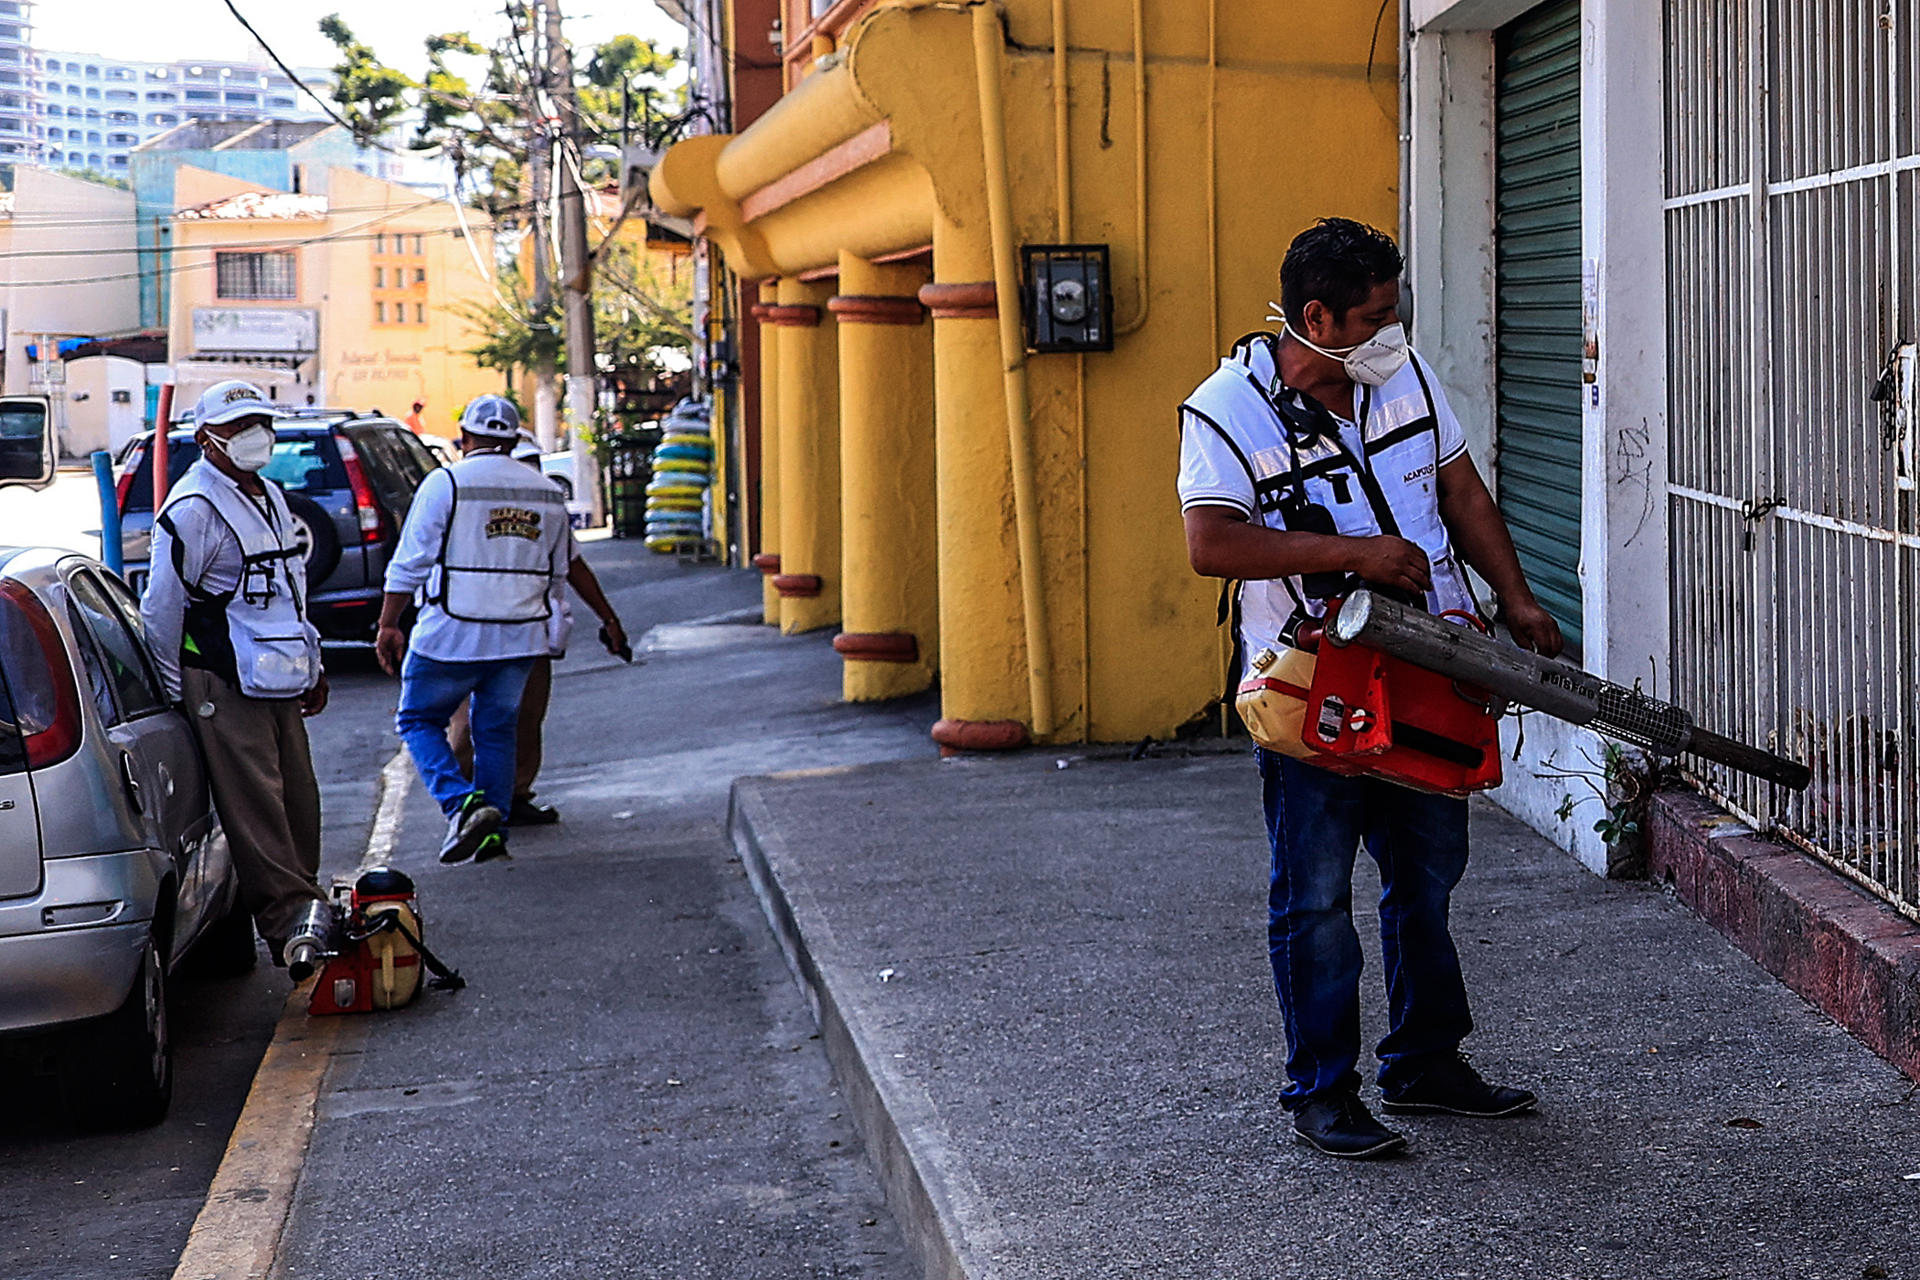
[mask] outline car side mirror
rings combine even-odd
[[[15,486],[42,489],[51,484],[54,478],[56,460],[55,441],[49,399],[37,396],[0,397],[0,487]]]

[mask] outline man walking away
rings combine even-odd
[[[534,660],[548,654],[552,591],[567,578],[570,540],[559,486],[509,457],[521,427],[517,409],[501,396],[486,395],[472,401],[461,416],[463,461],[430,473],[419,487],[388,569],[375,651],[384,670],[403,679],[396,728],[449,825],[439,858],[447,864],[507,856],[505,826],[514,791],[516,726],[520,702]],[[472,782],[465,776],[448,740],[448,727],[455,708],[469,701],[474,755]],[[397,626],[401,612],[418,595],[420,607],[410,640]]]
[[[561,819],[556,808],[535,800],[535,787],[542,761],[544,719],[550,702],[553,662],[564,658],[572,629],[572,610],[564,588],[555,588],[548,628],[550,654],[534,660],[522,698],[517,727],[515,779],[511,807],[506,818],[511,826],[551,825]],[[601,640],[608,652],[617,656],[628,647],[623,625],[568,530],[569,569],[567,582],[602,623]],[[468,776],[472,776],[472,730],[465,706],[457,707],[450,728],[450,739],[457,758]],[[542,455],[536,443],[523,435],[510,456],[538,472]]]
[[[321,828],[319,795],[303,718],[321,712],[329,697],[316,630],[305,617],[307,584],[290,512],[279,486],[259,474],[273,457],[273,414],[262,389],[241,381],[223,381],[205,391],[193,411],[200,452],[155,517],[149,582],[140,608],[169,697],[183,705],[204,749],[213,797],[231,848],[241,899],[280,964],[287,938],[325,898],[317,882]]]
[[[1389,237],[1350,219],[1325,219],[1297,236],[1280,270],[1285,330],[1244,337],[1183,405],[1180,492],[1191,565],[1199,574],[1241,581],[1239,645],[1247,656],[1293,644],[1304,622],[1325,616],[1327,602],[1364,583],[1441,612],[1477,613],[1464,568],[1470,564],[1491,584],[1515,642],[1551,656],[1561,649],[1560,631],[1529,590],[1506,526],[1467,454],[1463,433],[1431,368],[1409,349],[1396,314],[1403,257]],[[1340,776],[1286,755],[1257,751],[1272,857],[1267,943],[1290,1052],[1282,1099],[1299,1139],[1330,1156],[1366,1157],[1403,1148],[1407,1139],[1375,1121],[1358,1095],[1360,949],[1352,916],[1352,871],[1362,840],[1383,879],[1379,912],[1389,1013],[1377,1079],[1386,1110],[1494,1117],[1530,1110],[1534,1094],[1485,1082],[1458,1051],[1472,1025],[1460,961],[1448,927],[1449,896],[1467,868],[1468,818],[1464,799],[1420,793],[1366,776]]]

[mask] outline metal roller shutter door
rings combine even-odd
[[[1578,0],[1556,0],[1531,11],[1498,32],[1496,115],[1496,443],[1498,499],[1534,593],[1561,625],[1571,647],[1580,644],[1582,611],[1578,569],[1581,523],[1581,257],[1579,88],[1580,9]]]

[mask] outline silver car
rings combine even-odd
[[[173,1091],[167,996],[171,975],[191,949],[212,971],[250,970],[256,956],[250,920],[235,904],[235,880],[227,844],[214,810],[197,741],[184,714],[167,701],[146,644],[134,595],[120,579],[91,559],[52,548],[0,549],[0,1036],[57,1046],[60,1077],[77,1117],[118,1128],[157,1123],[165,1114]]]

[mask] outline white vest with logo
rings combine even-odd
[[[232,648],[235,674],[241,693],[254,698],[282,698],[302,695],[315,686],[322,671],[318,632],[307,620],[305,568],[293,535],[293,518],[278,484],[263,479],[265,510],[210,465],[201,460],[191,467],[171,491],[156,520],[172,526],[169,515],[182,501],[197,497],[207,501],[241,547],[242,562],[239,585],[228,595],[214,595],[187,581],[188,596],[203,604],[223,603],[227,636]],[[176,555],[181,554],[177,533],[174,538]]]
[[[529,468],[502,455],[481,454],[448,467],[451,501],[439,558],[427,585],[427,597],[449,617],[463,622],[515,624],[546,621],[552,609],[549,591],[556,540],[565,537],[567,515],[558,487]]]
[[[1383,388],[1360,388],[1361,407],[1357,410],[1360,456],[1334,431],[1313,432],[1287,420],[1276,398],[1296,396],[1278,379],[1276,334],[1262,332],[1246,336],[1181,406],[1190,430],[1212,431],[1225,441],[1247,476],[1256,498],[1255,523],[1286,529],[1285,508],[1294,501],[1319,506],[1331,516],[1338,536],[1361,537],[1390,533],[1416,543],[1430,558],[1433,582],[1424,602],[1430,612],[1478,611],[1439,512],[1437,408],[1427,379],[1434,376],[1415,355]],[[1288,644],[1299,622],[1324,615],[1327,602],[1299,576],[1241,584],[1241,645],[1246,656],[1276,644]]]

